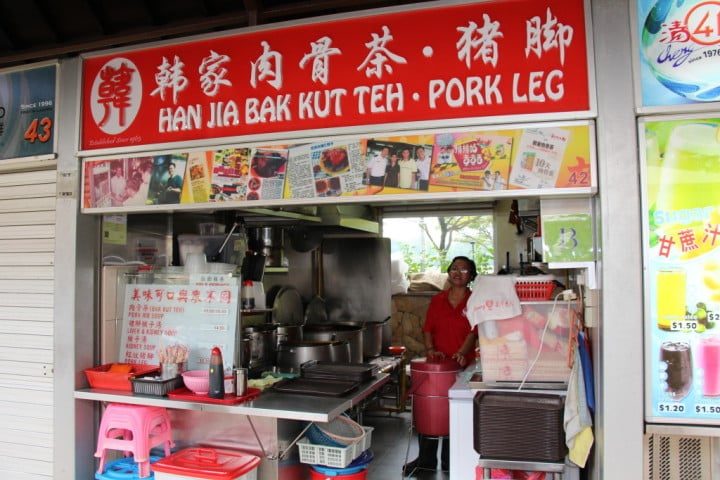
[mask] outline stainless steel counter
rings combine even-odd
[[[75,399],[165,407],[173,409],[235,414],[259,417],[269,417],[279,419],[322,422],[329,422],[345,411],[358,404],[389,381],[389,374],[381,373],[372,380],[363,384],[354,392],[342,398],[278,393],[270,389],[254,400],[236,405],[223,405],[199,402],[172,400],[167,398],[135,394],[116,390],[86,389],[75,390]]]

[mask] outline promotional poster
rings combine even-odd
[[[155,205],[186,205],[219,202],[257,202],[289,199],[309,201],[326,197],[396,195],[430,195],[434,193],[482,191],[490,194],[507,190],[589,188],[592,184],[590,127],[585,124],[556,127],[449,132],[335,140],[285,145],[246,147],[239,144],[218,150],[175,152],[147,157],[84,160],[83,208],[87,210]]]
[[[648,416],[665,419],[679,419],[693,423],[714,423],[720,420],[720,195],[717,187],[720,183],[720,118],[645,122],[644,127],[645,171],[646,182],[643,186],[645,217],[644,235],[646,270],[645,278],[648,375],[649,407]]]

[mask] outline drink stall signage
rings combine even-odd
[[[450,120],[471,119],[476,123],[487,123],[499,117],[555,113],[559,117],[576,118],[581,111],[590,116],[589,75],[584,2],[580,0],[492,1],[439,7],[398,10],[342,19],[251,31],[83,58],[81,151],[111,149],[183,141],[336,128]]]
[[[595,260],[592,224],[592,219],[590,214],[578,214],[543,215],[542,222],[543,262],[590,262]]]
[[[54,150],[56,74],[56,65],[40,67],[0,74],[0,160],[52,154]]]
[[[206,282],[196,285],[128,284],[125,294],[120,352],[120,361],[129,363],[154,365],[160,363],[160,351],[170,346],[185,346],[189,354],[187,359],[188,369],[208,369],[211,350],[215,345],[220,348],[225,358],[231,361],[234,357],[236,327],[237,323],[238,287],[224,282]]]
[[[645,107],[658,107],[687,104],[698,104],[720,101],[720,2],[716,0],[691,0],[672,2],[661,0],[639,0],[637,4],[637,26],[640,64],[641,105]]]
[[[643,195],[645,219],[644,227],[646,331],[646,415],[650,421],[720,424],[720,198],[717,187],[720,180],[720,118],[646,121],[643,133],[645,150]]]

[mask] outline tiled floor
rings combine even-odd
[[[410,420],[410,413],[400,415],[368,414],[363,417],[363,424],[374,427],[372,435],[372,448],[374,459],[369,468],[368,480],[380,480],[403,479],[402,467],[405,462],[408,440]],[[419,480],[449,480],[449,473],[438,471],[434,472],[426,471],[417,471],[415,477]],[[413,460],[417,454],[417,439],[413,438],[410,444],[408,460]]]

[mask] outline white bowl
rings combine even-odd
[[[208,393],[209,389],[209,374],[208,370],[190,370],[182,373],[183,381],[186,387],[190,390],[199,395],[204,395]]]

